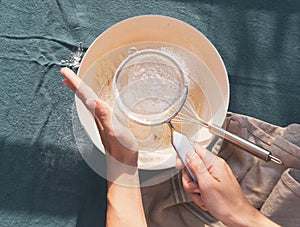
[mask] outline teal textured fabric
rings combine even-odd
[[[290,1],[271,0],[259,1],[240,1],[230,0],[226,1],[152,0],[136,1],[130,0],[102,1],[92,0],[85,1],[73,0],[16,0],[12,1],[0,0],[0,170],[0,226],[105,226],[105,202],[106,182],[92,171],[81,158],[75,143],[72,128],[72,115],[74,96],[62,86],[57,63],[62,59],[66,59],[81,41],[86,49],[99,34],[112,25],[129,17],[145,14],[157,14],[169,16],[185,21],[195,27],[210,39],[219,51],[224,60],[229,76],[231,88],[230,111],[245,114],[277,125],[284,126],[291,123],[300,123],[300,2],[296,0]]]

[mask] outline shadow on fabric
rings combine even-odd
[[[1,218],[0,223],[4,224],[6,223],[10,224],[18,222],[18,218],[22,224],[37,224],[42,225],[53,224],[57,226],[67,226],[72,223],[72,227],[76,222],[76,226],[105,226],[106,206],[106,181],[91,170],[76,152],[73,156],[67,154],[74,151],[61,150],[61,148],[53,145],[43,146],[43,150],[38,143],[31,146],[20,144],[6,144],[4,137],[0,141],[2,149],[0,152],[0,208]]]

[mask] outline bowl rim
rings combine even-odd
[[[229,80],[226,68],[222,58],[216,48],[208,38],[204,34],[194,27],[187,23],[175,18],[167,16],[161,15],[139,15],[122,20],[108,28],[99,35],[91,44],[84,55],[77,73],[81,79],[89,69],[91,65],[91,59],[95,52],[96,47],[99,42],[103,42],[102,39],[106,36],[113,32],[117,29],[128,23],[137,22],[141,20],[156,20],[160,19],[169,20],[181,25],[187,29],[192,31],[204,40],[214,53],[216,56],[220,64],[220,69],[225,74],[221,76],[226,78],[223,78],[226,83],[225,94],[223,89],[221,89],[224,100],[225,107],[226,113],[229,105],[230,95]],[[83,114],[79,112],[83,105],[84,106],[80,99],[75,95],[75,104],[78,117],[81,124],[95,146],[105,154],[105,150],[103,145],[99,134],[95,135],[91,135],[91,134],[87,128],[92,127],[97,131],[97,127],[95,122],[90,122],[89,126],[85,128],[85,124],[83,120]],[[106,51],[98,51],[97,55],[97,59],[101,57],[105,54],[111,50],[122,46],[129,43],[120,43],[120,44],[107,49]],[[170,166],[164,167],[158,165],[157,167],[153,168],[144,168],[138,167],[141,169],[145,169],[149,170],[170,168]],[[220,121],[224,122],[227,113]],[[211,67],[207,66],[209,69]],[[95,56],[93,59],[95,60]]]

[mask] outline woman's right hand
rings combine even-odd
[[[188,166],[197,179],[197,183],[192,180],[185,169],[183,170],[182,179],[184,189],[189,192],[192,199],[200,208],[212,214],[216,218],[221,221],[226,225],[231,226],[279,226],[264,216],[249,203],[244,194],[240,186],[227,163],[222,159],[216,156],[207,150],[199,146],[192,158],[188,159]]]

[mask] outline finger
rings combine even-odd
[[[64,84],[68,87],[81,99],[83,103],[85,103],[87,99],[93,99],[97,100],[98,98],[98,97],[94,91],[77,76],[76,75],[71,69],[67,68],[62,68],[61,70],[61,74],[65,77],[67,82],[64,82]]]
[[[95,115],[100,121],[100,122],[104,129],[112,129],[112,115],[110,106],[105,102],[98,99],[96,102]]]
[[[111,110],[107,103],[104,102],[98,99],[98,97],[95,92],[78,77],[71,69],[67,68],[63,68],[62,67],[61,72],[66,79],[63,82],[66,86],[70,88],[71,90],[76,91],[76,95],[84,102],[89,109],[100,121],[103,127],[106,128],[111,125]]]
[[[176,156],[176,169],[182,169],[183,167],[182,161],[181,160],[178,156],[177,154]]]
[[[214,167],[215,168],[211,168],[209,171],[214,178],[218,181],[224,181],[228,180],[231,181],[231,179],[236,179],[231,169],[228,165],[225,160],[219,157],[218,157],[215,162]],[[234,182],[230,183],[231,184]]]
[[[214,178],[210,175],[205,165],[200,157],[196,151],[192,157],[187,157],[187,163],[189,168],[197,179],[200,190],[201,191],[205,188],[210,184],[213,183]]]
[[[187,172],[186,169],[183,169],[182,174],[182,183],[185,190],[190,193],[200,193],[199,185],[191,179],[191,178]]]
[[[76,75],[72,70],[66,67],[60,70],[61,73],[72,86],[73,87],[74,87],[76,91],[79,87],[80,82],[81,84],[81,79],[78,77]]]
[[[228,174],[226,170],[227,163],[222,159],[206,149],[201,146],[199,146],[196,148],[196,152],[202,160],[211,176],[217,180],[218,181],[223,178],[227,176]]]
[[[203,201],[200,194],[196,193],[191,193],[190,195],[192,200],[194,201],[196,205],[200,207],[202,210],[207,211],[207,209],[204,202]]]
[[[75,93],[76,91],[76,89],[69,80],[65,79],[61,82],[63,82],[63,84]]]
[[[112,118],[112,114],[111,110],[109,106],[106,102],[99,100],[97,94],[86,84],[78,77],[76,75],[73,71],[67,68],[62,68],[61,72],[65,77],[67,81],[65,83],[71,90],[75,90],[75,93],[87,107],[90,111],[100,122],[97,123],[97,126],[100,130],[100,134],[105,132],[105,135],[108,136],[117,137],[119,141],[124,145],[133,150],[137,150],[137,144],[133,136],[127,128],[122,127],[118,121]]]
[[[105,102],[98,99],[97,100],[89,99],[87,100],[86,101],[86,105],[88,108],[100,122],[100,128],[104,130],[111,130],[112,128],[112,121],[111,110],[108,104]]]
[[[95,117],[95,121],[98,129],[100,133],[103,132],[104,129],[100,121],[97,117]]]
[[[214,163],[218,157],[214,154],[208,150],[203,147],[199,145],[197,146],[196,147],[195,152],[196,152],[204,164],[207,170],[208,169],[214,164]],[[203,167],[204,169],[204,166]]]
[[[110,130],[111,128],[111,110],[107,103],[104,102],[98,99],[98,97],[95,92],[82,81],[71,69],[67,68],[62,68],[61,71],[62,74],[66,79],[62,82],[75,93],[82,101],[92,113],[95,117],[99,119],[98,123],[97,121],[97,126],[99,130],[105,130],[103,129]]]
[[[97,117],[95,117],[95,121],[99,132],[101,138],[106,138],[106,135],[103,127],[100,121]],[[103,143],[104,147],[108,152],[110,148],[108,141],[105,139],[101,139],[102,143]]]
[[[99,120],[100,124],[96,125],[103,131],[105,131],[105,135],[113,137],[118,139],[118,143],[120,143],[127,148],[134,151],[138,150],[138,145],[136,139],[129,129],[123,125],[117,120],[115,115],[112,114],[112,111],[109,105],[105,102],[101,100],[92,100],[89,99],[86,101],[86,105],[90,111],[94,114],[95,118]],[[100,133],[102,133],[101,130]]]
[[[205,157],[207,149],[203,148],[204,147],[198,144],[195,145],[195,150],[201,159],[203,159]]]

